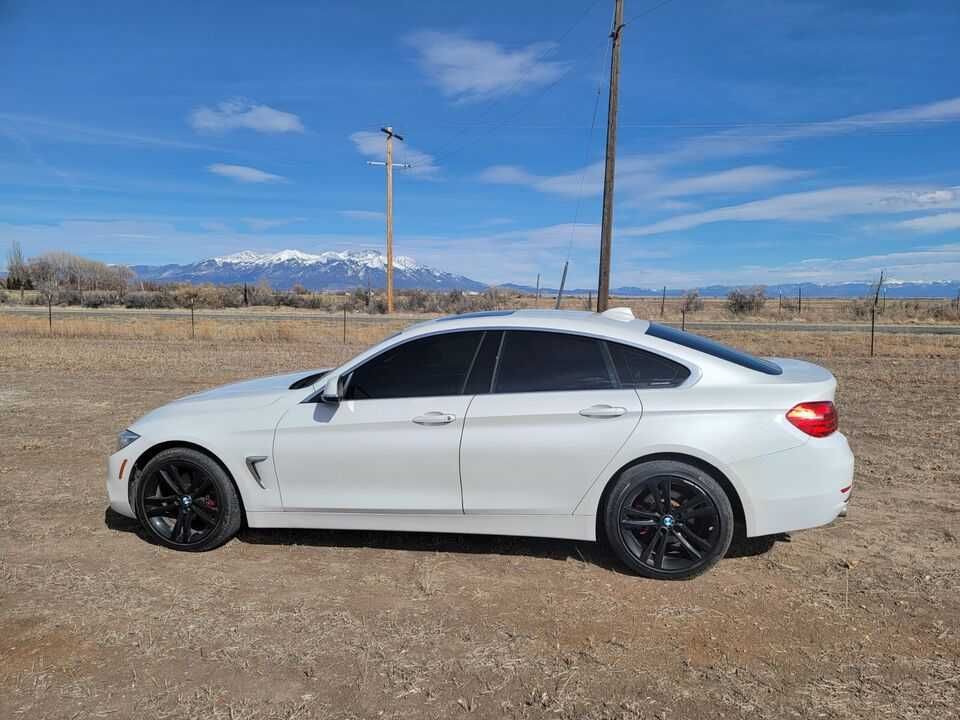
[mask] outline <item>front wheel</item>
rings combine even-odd
[[[677,461],[661,460],[638,464],[625,470],[616,481],[609,495],[604,512],[604,528],[610,546],[625,564],[640,575],[656,579],[678,580],[692,578],[705,572],[723,557],[731,542],[734,526],[733,512],[728,498],[716,480],[698,467]]]
[[[230,477],[216,461],[199,451],[188,448],[171,448],[160,452],[148,462],[135,479],[132,495],[135,499],[137,516],[150,538],[163,545],[174,549],[188,551],[203,551],[213,549],[225,543],[237,533],[242,521],[242,510],[237,492]]]

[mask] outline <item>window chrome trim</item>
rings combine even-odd
[[[617,343],[666,358],[687,368],[691,373],[682,384],[668,387],[630,388],[639,392],[674,390],[689,388],[696,384],[702,378],[702,371],[699,366],[685,359],[663,351],[634,343],[626,339],[607,335],[556,328],[546,328],[539,326],[515,325],[493,325],[489,326],[447,329],[439,328],[434,332],[420,333],[403,341],[389,344],[378,352],[350,365],[344,365],[342,370],[336,373],[337,377],[347,375],[383,354],[410,342],[440,335],[457,333],[503,331],[492,377],[490,394],[524,394],[522,393],[499,393],[494,391],[507,332],[514,330],[564,334]],[[305,403],[317,403],[322,393],[322,388],[301,402]],[[350,403],[377,400],[377,398],[350,399]],[[530,391],[525,394],[541,392],[588,392],[583,390],[571,391]],[[462,395],[446,395],[444,396],[411,396],[414,397],[462,397]],[[384,339],[381,343],[404,334],[402,332]],[[336,368],[328,374],[333,374],[340,368]]]

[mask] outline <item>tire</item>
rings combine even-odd
[[[149,539],[169,548],[191,552],[200,552],[215,549],[228,541],[240,530],[243,514],[239,496],[231,478],[219,464],[206,454],[190,448],[171,448],[162,451],[152,458],[135,477],[131,493],[135,501],[135,512]]]
[[[660,580],[686,580],[706,572],[725,555],[733,537],[734,517],[728,497],[715,479],[701,468],[680,461],[658,460],[638,464],[624,470],[614,482],[603,510],[603,526],[608,543],[620,560],[639,575]]]

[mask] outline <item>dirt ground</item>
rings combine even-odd
[[[764,553],[727,558],[709,574],[688,583],[653,582],[630,576],[594,544],[520,538],[326,531],[248,531],[218,551],[194,556],[166,550],[141,540],[135,525],[106,512],[104,471],[117,431],[152,407],[192,391],[239,378],[336,362],[360,348],[331,345],[0,336],[0,718],[490,718],[956,718],[960,699],[960,338],[881,337],[879,358],[869,359],[863,337],[759,333],[719,336],[762,354],[788,354],[822,362],[839,377],[841,424],[857,455],[857,482],[849,518],[827,528],[796,534]]]

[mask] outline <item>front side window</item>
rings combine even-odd
[[[468,374],[484,334],[481,330],[433,335],[403,343],[373,358],[354,370],[348,380],[345,399],[352,400],[463,395]]]
[[[570,334],[534,331],[507,331],[503,343],[495,381],[495,392],[503,393],[594,390],[609,389],[615,387],[601,341],[592,338]]]

